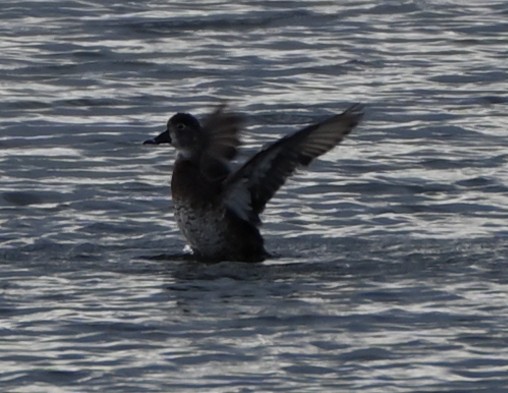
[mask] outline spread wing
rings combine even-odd
[[[238,170],[225,179],[223,191],[225,195],[226,206],[243,219],[256,224],[260,224],[259,215],[263,210],[266,204],[280,187],[284,184],[287,178],[299,167],[309,165],[313,159],[329,151],[343,140],[360,121],[363,115],[363,105],[355,104],[339,115],[334,116],[320,123],[309,126],[295,133],[282,138],[257,154],[248,161]]]
[[[238,114],[226,111],[226,105],[222,104],[216,108],[216,110],[206,117],[203,122],[203,131],[207,137],[206,153],[212,157],[229,161],[233,159],[237,152],[237,147],[240,145],[239,132],[244,122],[244,118]]]

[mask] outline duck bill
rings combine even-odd
[[[143,144],[156,144],[156,145],[164,143],[171,143],[171,139],[168,128],[164,132],[160,133],[157,137],[144,141]]]

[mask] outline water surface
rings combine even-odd
[[[0,114],[0,386],[4,392],[197,392],[331,392],[505,392],[508,387],[508,277],[505,270],[508,251],[507,90],[508,7],[504,1],[485,1],[476,5],[455,1],[320,1],[162,2],[100,4],[94,1],[60,0],[51,3],[35,1],[4,1],[1,7]],[[293,178],[270,203],[263,217],[266,246],[276,257],[261,264],[200,264],[180,257],[184,244],[172,219],[169,182],[174,152],[168,147],[141,146],[142,141],[161,132],[169,115],[182,110],[202,116],[223,99],[248,116],[241,160],[269,142],[358,102],[367,104],[365,120],[342,145]]]

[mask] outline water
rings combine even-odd
[[[504,392],[508,390],[508,232],[507,107],[508,7],[504,1],[463,2],[455,1],[273,1],[131,2],[104,4],[92,1],[5,1],[1,5],[0,139],[0,387],[2,392],[272,392]],[[185,247],[172,218],[168,184],[174,152],[168,147],[141,146],[141,142],[162,130],[168,117],[178,110],[203,115],[224,98],[249,117],[243,158],[256,151],[261,145],[358,102],[367,103],[366,118],[344,144],[296,176],[272,200],[263,217],[267,249],[278,257],[256,265],[225,263],[209,266],[175,257]]]

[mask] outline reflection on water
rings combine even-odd
[[[281,2],[168,4],[160,2],[104,4],[78,2],[6,4],[0,17],[6,34],[1,42],[0,105],[0,239],[1,391],[53,391],[238,391],[500,391],[506,390],[507,283],[504,266],[508,250],[506,216],[508,178],[505,130],[506,79],[506,3],[493,0],[471,5],[454,2],[419,1],[379,3],[352,1],[338,3],[302,2],[294,7]],[[344,143],[289,181],[266,208],[262,230],[273,258],[262,264],[198,264],[182,254],[184,243],[173,221],[169,185],[174,150],[142,146],[140,142],[160,131],[172,113],[186,110],[202,116],[223,99],[248,116],[240,162],[270,141],[358,102],[367,103],[366,119]]]

